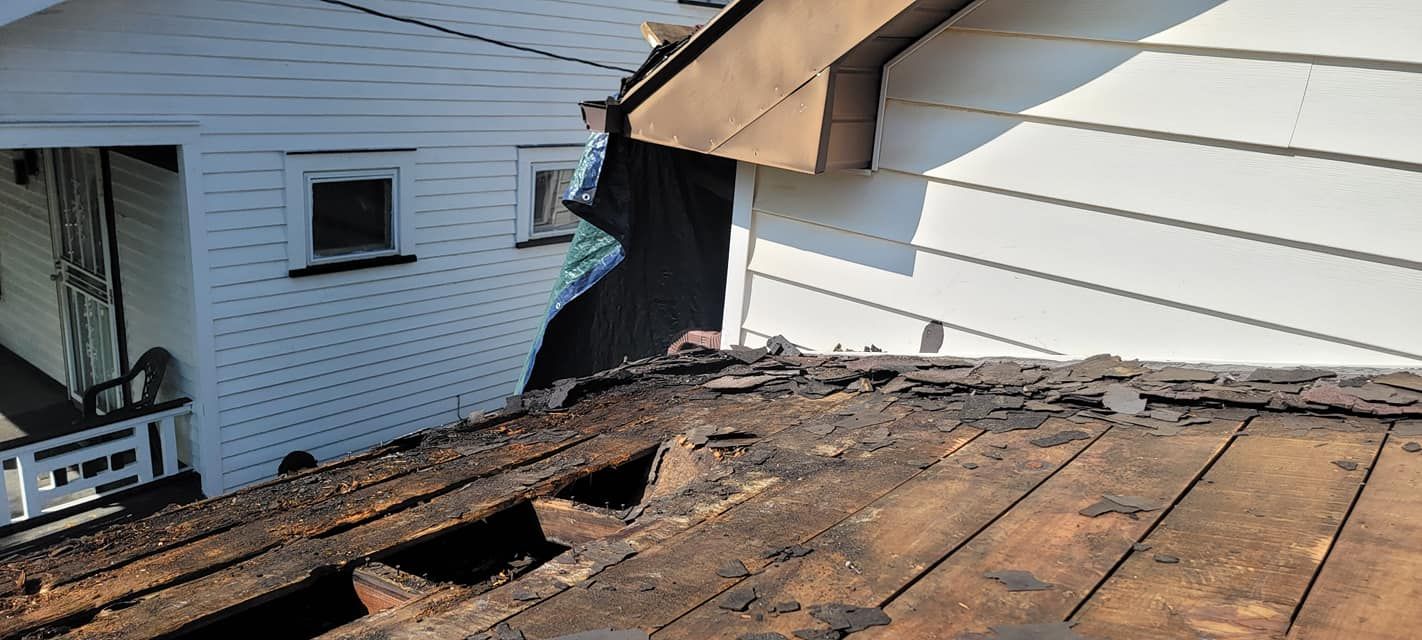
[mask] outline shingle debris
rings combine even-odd
[[[1156,511],[1162,508],[1160,504],[1143,497],[1103,494],[1099,501],[1083,509],[1078,513],[1090,517],[1096,517],[1108,513],[1137,514],[1135,513]]]
[[[891,618],[879,608],[871,607],[859,607],[837,603],[810,606],[809,612],[812,617],[828,626],[829,630],[847,634],[855,633],[876,626],[885,626],[891,623]]]

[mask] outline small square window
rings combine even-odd
[[[563,196],[567,191],[575,171],[571,168],[536,170],[532,235],[536,237],[572,233],[580,220],[563,204]]]
[[[316,261],[394,252],[393,207],[394,177],[364,178],[316,178],[312,179],[310,186],[312,218],[311,224],[312,256]]]
[[[544,242],[570,238],[576,231],[579,220],[562,202],[571,184],[583,147],[555,147],[519,148],[519,168],[518,219],[515,239],[521,243],[535,241]]]
[[[289,268],[293,275],[306,275],[317,272],[414,260],[413,189],[414,151],[368,152],[291,154],[287,158],[287,223]]]

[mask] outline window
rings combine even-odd
[[[576,230],[579,220],[561,201],[571,184],[583,147],[568,146],[564,147],[528,147],[519,149],[519,179],[517,241],[521,245],[569,240]]]
[[[413,261],[413,191],[414,151],[290,154],[287,158],[287,205],[288,265],[293,276]]]

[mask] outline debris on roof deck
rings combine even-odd
[[[823,638],[979,637],[984,638],[1139,638],[1211,633],[1234,623],[1256,630],[1322,625],[1341,606],[1389,623],[1417,621],[1405,591],[1385,587],[1411,579],[1403,555],[1422,530],[1422,512],[1401,501],[1421,475],[1422,395],[1416,375],[1345,376],[1326,371],[1157,368],[1107,355],[1063,365],[995,360],[802,354],[780,339],[769,349],[700,350],[642,360],[513,398],[505,411],[422,433],[335,463],[8,558],[0,566],[0,637],[112,638],[261,636],[343,638]]]

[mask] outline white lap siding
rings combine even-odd
[[[222,483],[228,489],[272,476],[282,455],[299,448],[326,459],[497,405],[513,391],[566,247],[514,248],[517,145],[581,145],[587,136],[575,102],[616,92],[620,73],[558,61],[362,14],[312,0],[75,0],[0,29],[0,117],[181,118],[200,122],[203,216],[215,346]],[[417,148],[417,263],[292,279],[287,276],[285,202],[284,162],[289,151]],[[569,0],[365,0],[372,8],[608,64],[636,68],[648,53],[637,26],[645,20],[688,24],[706,22],[712,11],[667,0],[622,0],[592,3]]]
[[[54,271],[53,247],[51,241],[44,171],[29,177],[27,186],[16,184],[10,150],[0,151],[0,211],[0,344],[62,384],[66,381],[65,365],[56,287],[51,277]]]
[[[119,153],[109,153],[115,216],[116,243],[123,300],[128,354],[131,363],[152,347],[163,347],[173,356],[166,373],[160,401],[178,397],[197,398],[200,391],[194,347],[193,314],[184,312],[193,306],[184,199],[178,173]],[[193,435],[188,428],[178,428],[180,460],[191,465],[195,463]]]
[[[752,342],[780,333],[812,348],[876,346],[898,352],[917,352],[921,328],[934,319],[947,325],[944,354],[1081,357],[1104,351],[1160,360],[1400,366],[1422,365],[1422,338],[1410,321],[1422,310],[1422,196],[1422,38],[1422,6],[1408,0],[1383,0],[1367,7],[1313,0],[989,0],[890,68],[878,172],[805,176],[765,168],[757,171],[742,337]]]

